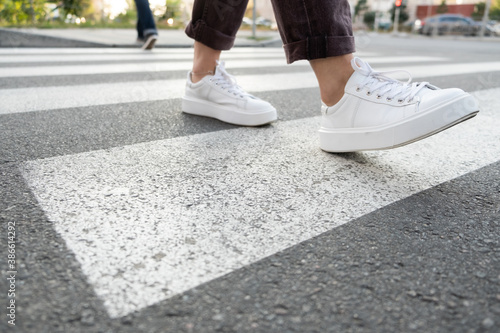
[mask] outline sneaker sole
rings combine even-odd
[[[453,100],[445,105],[399,123],[383,126],[367,128],[347,129],[334,130],[326,128],[320,128],[320,146],[322,150],[335,153],[374,150],[380,150],[396,148],[418,141],[438,133],[462,122],[472,118],[478,114],[479,108],[475,99],[471,96],[467,94],[457,99]]]
[[[268,124],[277,120],[277,113],[275,109],[264,110],[260,113],[251,113],[253,114],[238,112],[233,109],[235,108],[223,107],[218,104],[202,100],[198,100],[184,97],[182,99],[182,111],[189,114],[214,118],[227,123],[242,126],[260,126]]]
[[[149,50],[153,49],[157,39],[157,36],[153,35],[149,37],[148,38],[143,45],[141,49],[144,50]]]

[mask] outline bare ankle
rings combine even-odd
[[[321,99],[324,104],[328,106],[332,106],[336,104],[340,101],[344,94],[344,87],[335,92],[330,91],[327,93],[321,93]]]
[[[200,81],[205,77],[209,75],[214,75],[215,71],[196,72],[192,71],[191,70],[190,77],[192,82],[195,83],[199,82]]]
[[[194,55],[192,72],[191,77],[192,82],[194,83],[198,82],[208,75],[214,75],[216,66],[221,54],[221,50],[216,50],[209,47],[201,43],[196,41],[194,44]]]
[[[354,71],[352,68],[350,62],[353,57],[352,53],[347,55],[318,59],[310,61],[311,66],[317,78],[319,85],[322,102],[326,104],[326,105],[331,106],[338,103],[344,94],[345,85]]]

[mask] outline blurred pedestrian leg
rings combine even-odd
[[[158,33],[152,12],[148,0],[134,0],[136,5],[137,13],[138,18],[136,27],[138,35],[137,41],[142,43],[142,50],[152,50],[158,37]]]

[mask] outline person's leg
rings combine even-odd
[[[272,4],[288,63],[292,63],[297,60],[311,60],[345,55],[354,53],[355,49],[354,36],[353,37],[349,2],[346,0],[311,0],[307,1],[299,0],[272,0]]]
[[[354,71],[351,65],[351,61],[354,55],[350,54],[325,58],[310,60],[310,64],[319,83],[321,100],[327,105],[334,105],[341,99],[344,94],[344,90],[347,83]]]
[[[158,34],[157,30],[153,15],[148,0],[135,0],[136,7],[138,16],[143,34],[145,36],[152,34]]]
[[[137,37],[138,41],[144,42],[144,29],[140,19],[140,17],[138,17],[136,25],[137,35],[138,35]]]
[[[235,37],[239,28],[249,0],[210,0],[204,1],[198,0],[194,2],[192,15],[192,19],[186,28],[186,34],[194,40],[194,55],[192,73],[192,79],[194,83],[199,82],[205,75],[213,75],[221,54],[221,50],[229,50],[234,44]]]
[[[234,44],[236,34],[240,26],[247,6],[248,0],[195,0],[193,7],[192,16],[191,20],[185,30],[186,34],[191,38],[215,50],[229,50]]]
[[[474,98],[460,89],[440,89],[426,82],[414,83],[397,81],[380,72],[376,72],[365,62],[358,58],[353,58],[354,46],[354,39],[352,35],[349,6],[346,0],[312,0],[308,1],[296,0],[272,0],[285,51],[289,63],[302,59],[309,60],[318,80],[322,101],[322,117],[320,131],[320,146],[324,151],[337,152],[395,148],[427,137],[475,116],[479,109]]]
[[[349,3],[345,0],[323,1],[281,0],[273,0],[272,2],[288,63],[292,63],[297,60],[309,60],[318,80],[322,101],[329,105],[337,103],[344,94],[344,88],[353,71],[350,63],[355,49]]]
[[[152,12],[148,0],[135,0],[138,17],[137,28],[138,26],[138,37],[141,38],[141,33],[144,41],[143,49],[149,50],[153,48],[156,41],[158,37],[158,33]]]
[[[259,126],[275,121],[277,117],[276,109],[272,105],[249,94],[236,84],[236,80],[226,71],[224,63],[219,61],[222,50],[228,50],[233,46],[236,34],[241,24],[246,8],[248,0],[196,0],[194,4],[192,19],[186,29],[186,34],[195,40],[194,45],[193,69],[188,74],[185,94],[182,99],[182,110],[186,113],[210,117],[232,124],[247,126]]]
[[[217,50],[207,46],[200,42],[196,41],[194,43],[194,47],[193,66],[191,74],[191,79],[193,83],[199,82],[204,77],[208,75],[214,75],[216,67],[221,55],[221,50]]]

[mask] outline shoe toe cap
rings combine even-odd
[[[276,111],[276,109],[269,103],[263,100],[256,98],[248,98],[246,102],[245,108],[247,112],[252,113],[261,113],[265,112]]]
[[[457,88],[438,90],[426,95],[421,101],[419,107],[419,112],[422,114],[436,114],[435,123],[443,123],[443,126],[460,120],[466,118],[479,111],[479,105],[477,101],[474,97],[460,89]]]
[[[420,106],[420,110],[424,110],[451,103],[456,100],[459,100],[469,95],[461,89],[457,88],[450,88],[448,89],[444,89],[430,90],[421,96]]]

